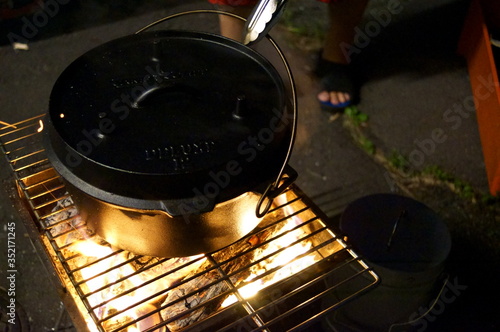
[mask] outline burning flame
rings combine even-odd
[[[260,290],[299,272],[316,262],[317,260],[313,255],[309,255],[296,260],[292,263],[285,265],[291,261],[296,257],[306,252],[310,248],[302,247],[291,250],[287,250],[294,248],[289,248],[281,253],[273,262],[274,264],[270,264],[266,267],[268,270],[274,267],[282,265],[282,268],[278,270],[271,280],[265,281],[262,278],[252,282],[259,274],[255,273],[245,280],[245,283],[250,282],[239,288],[238,291],[243,299],[248,299],[256,295]],[[231,295],[223,302],[222,307],[228,306],[237,301],[237,297],[235,295]]]
[[[91,240],[83,240],[74,244],[74,250],[88,257],[96,258],[95,262],[88,264],[80,270],[81,276],[88,290],[87,296],[90,306],[95,307],[94,312],[99,319],[105,319],[114,312],[121,312],[109,320],[108,325],[119,324],[123,325],[130,321],[140,319],[136,324],[128,327],[126,331],[131,332],[143,331],[161,322],[161,318],[158,313],[147,315],[157,308],[148,302],[144,302],[144,299],[165,287],[170,286],[159,280],[136,290],[145,282],[131,264],[127,262],[124,251],[114,255],[112,248],[95,243]],[[163,327],[156,331],[165,331]]]
[[[269,247],[263,252],[262,257],[277,252],[277,254],[252,267],[250,276],[245,279],[242,286],[237,289],[243,299],[248,299],[254,296],[263,289],[303,270],[318,261],[319,259],[315,253],[305,254],[311,249],[312,245],[311,241],[303,241],[293,244],[305,235],[305,230],[299,229],[291,230],[296,226],[302,223],[300,218],[293,216],[289,220],[282,231],[287,233],[271,242]],[[222,307],[226,307],[238,301],[236,295],[231,295],[222,303]],[[262,274],[276,268],[278,269],[269,276],[259,278]],[[299,256],[306,254],[303,258]]]
[[[87,256],[97,258],[96,262],[85,267],[80,270],[82,278],[86,280],[86,285],[88,289],[88,301],[92,307],[98,306],[95,311],[97,311],[97,316],[101,319],[114,309],[122,311],[140,301],[142,297],[134,291],[130,292],[127,296],[114,297],[126,288],[130,289],[143,283],[138,277],[133,275],[135,271],[133,267],[129,264],[125,264],[114,270],[109,268],[124,263],[126,260],[121,253],[117,255],[113,255],[113,250],[109,247],[100,245],[90,240],[79,241],[75,245],[74,250]],[[136,309],[125,311],[116,317],[115,320],[122,320],[125,316],[136,317],[135,313]],[[98,291],[107,285],[111,285],[108,291]],[[125,281],[116,283],[116,280],[129,276]],[[99,306],[102,303],[106,303],[105,306]]]

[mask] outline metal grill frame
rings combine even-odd
[[[47,225],[47,218],[75,207],[71,205],[60,206],[63,199],[71,197],[65,191],[64,184],[47,160],[39,130],[43,130],[43,114],[0,129],[0,146],[13,172],[14,183],[23,204],[21,211],[23,221],[38,252],[46,266],[75,325],[80,331],[89,330],[104,331],[103,322],[95,313],[96,305],[92,306],[88,300],[90,294],[86,294],[83,284],[89,280],[79,281],[75,274],[86,266],[73,268],[70,261],[75,258],[66,255],[66,249],[74,243],[60,245],[57,238],[66,234],[53,235],[51,230],[64,223],[68,223],[68,219]],[[307,237],[312,238],[323,231],[331,235],[331,239],[316,245],[303,255],[328,250],[328,245],[335,245],[340,249],[316,262],[312,266],[269,287],[271,289],[284,286],[294,278],[305,278],[306,282],[262,306],[256,307],[253,301],[243,299],[237,290],[241,285],[235,286],[230,278],[240,271],[233,272],[229,275],[224,273],[220,267],[227,262],[218,262],[212,254],[206,256],[212,263],[212,269],[222,272],[222,278],[216,279],[213,284],[223,282],[228,283],[228,289],[225,293],[234,293],[239,300],[228,308],[239,305],[247,314],[226,326],[226,330],[231,330],[243,324],[250,324],[255,331],[267,330],[274,331],[270,328],[281,321],[289,320],[295,313],[316,306],[338,288],[360,278],[365,280],[360,287],[356,280],[354,292],[319,309],[309,317],[302,320],[289,330],[299,330],[316,323],[317,319],[366,292],[379,282],[379,278],[363,260],[350,248],[348,244],[325,225],[326,216],[320,210],[296,185],[292,185],[286,193],[287,197],[286,203],[276,208],[278,210],[297,203],[301,207],[286,215],[284,219],[303,213],[311,217],[296,228],[309,224],[313,225]],[[309,293],[321,285],[321,290],[298,305],[270,319],[265,319],[264,314],[276,306],[280,306],[294,297]],[[343,275],[347,269],[347,276],[333,285],[328,284],[337,273]],[[209,323],[212,316],[205,321],[193,324],[186,330],[195,330]],[[113,253],[88,264],[122,253],[120,249],[113,249]],[[170,271],[153,280],[149,280],[129,292],[166,276]],[[85,230],[85,223],[75,226],[81,230]],[[208,271],[204,271],[187,279],[193,279]],[[164,263],[168,259],[160,259],[155,265]],[[316,274],[311,271],[318,267],[321,272]],[[126,326],[134,324],[143,317],[140,317]],[[122,264],[130,263],[136,258],[132,258]],[[200,308],[194,307],[187,311],[194,311]],[[269,224],[281,222],[284,220],[276,220]],[[323,265],[332,266],[328,271]],[[267,242],[276,241],[274,237]],[[215,300],[211,299],[201,306]],[[264,274],[271,274],[272,269]],[[310,272],[312,276],[304,276]],[[160,308],[152,313],[160,312]],[[54,211],[54,206],[60,207]],[[67,232],[77,231],[72,229]],[[148,297],[153,298],[156,294]],[[230,310],[226,308],[221,311]]]

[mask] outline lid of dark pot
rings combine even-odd
[[[236,196],[276,176],[285,158],[290,139],[291,113],[280,76],[267,60],[246,46],[220,36],[194,32],[172,30],[147,32],[114,40],[89,51],[71,64],[59,77],[52,91],[49,108],[50,144],[61,164],[86,183],[102,190],[129,197],[163,199],[190,197],[209,192],[226,199]]]
[[[349,241],[358,252],[371,262],[393,270],[410,272],[425,271],[443,264],[451,249],[451,239],[448,229],[445,224],[435,212],[425,205],[411,198],[393,194],[376,194],[360,198],[348,205],[341,217],[340,225],[342,232],[348,236]]]

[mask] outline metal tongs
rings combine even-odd
[[[243,44],[250,45],[259,41],[265,36],[278,20],[282,13],[287,0],[260,0],[258,4],[257,4],[248,18],[244,27],[243,34]]]

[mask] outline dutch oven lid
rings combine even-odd
[[[221,36],[195,32],[166,30],[147,32],[114,40],[91,50],[76,60],[60,75],[52,91],[49,107],[52,146],[61,164],[86,183],[102,190],[129,197],[163,199],[189,197],[203,191],[207,184],[215,182],[225,198],[233,197],[275,176],[283,163],[290,138],[290,113],[280,76],[268,61],[250,48]]]
[[[360,254],[373,263],[393,270],[410,272],[425,271],[443,264],[451,249],[451,237],[445,224],[435,212],[422,203],[407,197],[393,194],[375,194],[360,198],[348,205],[341,217],[340,228],[348,237],[350,242]]]

